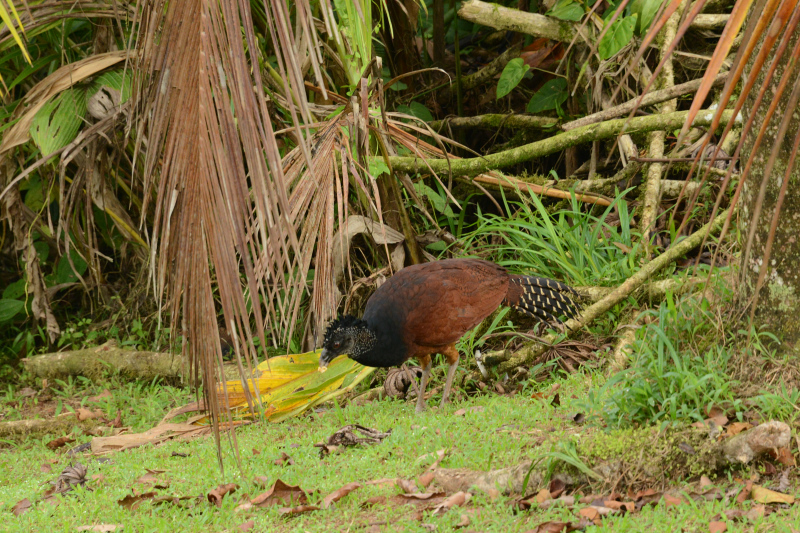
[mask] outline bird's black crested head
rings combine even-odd
[[[325,367],[336,357],[343,354],[348,354],[353,360],[358,360],[359,355],[372,348],[374,341],[374,336],[368,328],[367,323],[350,315],[344,315],[334,320],[327,329],[324,336],[322,353],[320,357],[320,366]]]

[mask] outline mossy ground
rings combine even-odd
[[[532,389],[509,396],[484,394],[463,399],[442,409],[435,407],[416,417],[411,404],[388,400],[330,409],[277,424],[254,425],[238,430],[236,439],[241,459],[241,470],[235,463],[229,442],[223,441],[225,473],[220,473],[213,439],[169,442],[159,447],[147,446],[105,457],[106,463],[88,455],[74,458],[89,466],[89,490],[79,489],[71,495],[57,498],[58,506],[42,503],[17,518],[10,512],[13,505],[24,498],[35,501],[70,460],[65,454],[52,451],[44,445],[57,434],[5,446],[0,452],[0,511],[4,516],[0,531],[75,531],[78,526],[104,523],[125,525],[125,531],[231,531],[251,519],[256,523],[253,531],[339,531],[364,529],[371,524],[382,531],[453,531],[464,513],[470,515],[470,531],[525,532],[548,520],[578,521],[577,509],[554,508],[515,512],[511,499],[503,495],[493,500],[478,493],[465,508],[456,508],[439,517],[426,510],[420,520],[414,517],[414,506],[383,504],[361,508],[370,496],[392,496],[400,490],[394,486],[364,486],[330,508],[289,518],[280,517],[276,508],[244,512],[234,511],[242,494],[257,495],[265,490],[254,483],[254,476],[265,476],[270,484],[279,478],[309,491],[312,504],[347,483],[398,477],[413,479],[422,472],[435,450],[448,449],[442,468],[498,469],[542,456],[567,440],[576,441],[580,457],[590,467],[619,460],[633,483],[684,490],[702,470],[676,460],[676,439],[685,442],[685,432],[664,433],[652,428],[612,431],[590,423],[579,426],[572,420],[589,388],[596,388],[603,378],[598,374],[579,374],[555,380],[560,383],[560,405],[531,397]],[[616,531],[708,531],[709,520],[729,508],[750,509],[750,502],[710,501],[667,507],[662,503],[628,515],[606,518],[604,524]],[[175,388],[127,385],[111,387],[113,397],[102,406],[111,417],[120,408],[138,432],[151,427],[174,404],[194,399],[190,393]],[[351,449],[322,459],[314,444],[322,441],[349,422],[393,432],[382,444]],[[135,481],[148,469],[164,471],[157,476],[167,488],[155,490],[161,495],[198,497],[189,508],[145,502],[132,512],[116,503],[135,489],[142,493],[150,488]],[[729,524],[729,531],[790,531],[800,529],[800,509],[790,506],[764,518]],[[241,487],[217,508],[206,502],[206,494],[222,483],[236,483]],[[110,385],[85,383],[68,392],[80,404]],[[14,417],[14,395],[10,391],[1,405],[4,418]],[[577,489],[582,495],[609,489],[607,481]],[[292,458],[294,465],[277,465],[274,461],[284,452]],[[716,479],[725,490],[738,485],[724,476]],[[459,408],[481,406],[484,410],[457,415]],[[747,477],[756,470],[747,469],[729,475]],[[703,448],[700,440],[689,443],[697,451]],[[676,467],[664,470],[665,458]],[[42,465],[51,465],[52,472],[42,471]],[[660,472],[647,465],[662,465]],[[90,440],[87,435],[74,444]]]

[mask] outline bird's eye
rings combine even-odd
[[[341,347],[341,343],[339,342],[334,342],[333,344],[333,348],[335,349],[339,349]]]

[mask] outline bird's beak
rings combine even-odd
[[[320,355],[318,371],[321,372],[325,372],[330,361],[330,354],[324,347]]]

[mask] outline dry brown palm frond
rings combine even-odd
[[[252,375],[256,360],[255,338],[265,347],[267,326],[279,320],[273,298],[283,292],[284,301],[297,302],[304,291],[303,253],[293,225],[289,189],[269,115],[261,77],[250,68],[260,62],[248,0],[203,4],[190,0],[140,0],[137,11],[142,17],[137,41],[140,56],[134,113],[138,150],[145,150],[145,190],[156,187],[152,241],[154,289],[158,298],[165,299],[175,334],[183,337],[182,353],[188,358],[195,383],[203,382],[205,403],[217,428],[225,400],[217,397],[215,389],[221,357],[218,323],[212,287],[212,272],[218,287],[225,326],[232,336],[242,375]],[[268,27],[276,53],[285,98],[298,106],[290,109],[295,125],[311,121],[303,90],[303,74],[294,47],[312,27],[307,3],[296,3],[297,20],[290,22],[287,3],[277,0],[266,3]],[[301,143],[301,150],[309,161],[311,148]],[[305,135],[298,126],[295,137],[302,141]]]

